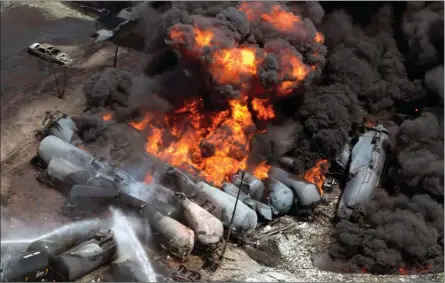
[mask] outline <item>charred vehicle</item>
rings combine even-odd
[[[375,189],[380,183],[387,163],[389,152],[389,136],[388,131],[384,128],[382,124],[378,125],[369,129],[359,137],[355,144],[347,144],[340,156],[338,163],[344,166],[347,171],[348,179],[338,206],[337,217],[341,219],[349,218],[359,207],[360,203],[368,201],[372,199]]]
[[[51,281],[74,281],[86,275],[100,267],[113,261],[117,254],[117,246],[115,241],[113,231],[101,227],[87,232],[80,232],[67,235],[54,234],[31,243],[25,253],[17,257],[8,260],[2,263],[1,274],[1,280],[4,282]]]
[[[28,47],[27,52],[30,54],[40,58],[51,63],[54,63],[60,65],[68,65],[72,63],[73,59],[59,49],[49,44],[45,43],[33,43]]]

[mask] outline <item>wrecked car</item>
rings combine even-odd
[[[63,65],[68,65],[72,63],[73,59],[68,56],[68,55],[52,45],[45,43],[33,43],[28,47],[27,52],[28,53],[51,63],[54,63],[62,66]]]

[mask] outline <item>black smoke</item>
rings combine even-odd
[[[330,54],[324,73],[327,80],[348,86],[356,96],[364,115],[385,116],[404,117],[398,131],[392,138],[392,153],[395,159],[387,175],[396,189],[388,187],[378,189],[373,199],[362,205],[360,215],[348,221],[343,220],[336,224],[327,258],[316,257],[315,264],[321,268],[339,272],[368,272],[382,274],[436,271],[443,271],[443,223],[444,219],[443,200],[444,196],[443,89],[443,2],[425,3],[409,2],[401,12],[402,16],[394,17],[395,10],[391,4],[382,5],[375,16],[370,17],[369,25],[355,23],[353,18],[345,10],[334,11],[326,16],[324,29]],[[403,33],[403,38],[397,42],[393,30],[398,24]],[[328,119],[320,120],[319,124],[326,125]],[[399,52],[404,43],[408,48]],[[401,18],[399,22],[394,23],[394,18]],[[328,144],[336,139],[328,138]],[[410,115],[417,112],[421,115]]]
[[[267,15],[281,12],[285,13],[290,10],[283,4],[265,2],[251,3],[247,2],[235,7],[236,3],[226,4],[207,4],[198,8],[199,4],[190,4],[185,2],[178,5],[174,5],[170,11],[165,13],[161,19],[161,27],[168,26],[168,33],[163,32],[162,36],[167,36],[166,43],[177,52],[182,61],[197,66],[189,69],[192,74],[200,76],[202,82],[208,85],[207,91],[214,97],[223,96],[222,99],[233,98],[238,98],[242,95],[253,91],[258,94],[257,88],[261,89],[259,93],[273,93],[278,85],[285,81],[295,84],[299,81],[310,83],[314,77],[319,76],[324,65],[326,50],[325,46],[315,41],[317,30],[311,19],[301,17],[286,29],[278,27],[271,22],[264,19],[263,15]],[[240,50],[244,48],[252,50],[257,60],[261,62],[255,68],[256,76],[242,70],[236,71],[239,79],[227,79],[219,61],[224,55],[225,50],[236,49]],[[297,79],[291,70],[293,66],[291,57],[302,61],[308,73],[307,77]],[[213,36],[207,46],[203,47],[196,43],[196,32],[197,28],[203,32],[211,32]],[[222,5],[231,5],[223,10]],[[240,60],[234,57],[233,60]]]

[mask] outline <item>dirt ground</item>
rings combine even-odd
[[[41,231],[54,228],[72,220],[60,213],[60,208],[64,202],[62,195],[55,190],[41,185],[36,181],[37,171],[28,163],[36,152],[38,143],[34,137],[34,133],[39,127],[47,111],[58,109],[71,116],[82,113],[84,99],[82,91],[83,84],[91,75],[113,65],[114,47],[111,43],[93,44],[89,37],[94,31],[94,20],[58,2],[52,1],[28,2],[14,2],[2,1],[1,6],[2,13],[1,22],[1,137],[1,181],[2,237],[6,237],[9,232],[21,230],[29,234],[29,229],[35,222],[47,224],[35,228]],[[226,259],[216,273],[204,272],[203,280],[224,281],[259,281],[268,282],[289,281],[309,281],[378,282],[384,281],[401,282],[436,282],[443,281],[443,275],[398,276],[373,276],[365,274],[338,274],[316,270],[311,261],[311,255],[314,251],[323,249],[329,238],[329,224],[321,222],[304,223],[285,217],[280,225],[294,225],[288,231],[269,237],[263,255],[230,245],[226,255]],[[55,81],[46,63],[39,59],[26,54],[26,47],[35,42],[46,42],[56,45],[73,57],[75,61],[67,70],[68,78],[63,99],[58,99]],[[140,70],[143,64],[142,55],[133,50],[120,48],[117,67],[128,70]],[[187,264],[190,268],[199,267],[200,261],[192,258]],[[152,260],[165,260],[166,255],[158,255]],[[58,68],[57,77],[63,77],[63,69]]]
[[[18,229],[38,220],[44,220],[48,227],[39,227],[46,230],[69,220],[62,215],[55,213],[54,208],[62,205],[64,201],[61,195],[56,191],[40,185],[35,178],[38,173],[29,163],[36,152],[38,143],[34,136],[47,111],[58,109],[70,115],[81,114],[83,107],[82,85],[93,74],[108,67],[112,67],[115,48],[111,43],[94,44],[90,37],[94,32],[94,20],[71,9],[59,2],[49,1],[40,2],[20,2],[2,3],[1,32],[1,129],[1,189],[2,223],[5,215],[13,227],[2,227],[2,236],[10,229]],[[63,99],[57,98],[57,86],[47,62],[26,53],[26,47],[35,42],[45,42],[53,44],[74,58],[74,63],[66,69],[66,87]],[[118,58],[118,65],[122,64],[122,68],[135,69],[140,61],[138,52],[120,47]],[[62,67],[57,67],[56,74],[61,87],[64,76]]]

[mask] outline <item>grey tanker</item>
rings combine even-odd
[[[42,281],[73,281],[79,279],[102,266],[111,262],[117,257],[117,245],[115,240],[113,231],[102,227],[95,227],[87,231],[79,231],[70,234],[62,233],[57,233],[31,243],[24,254],[13,258],[3,262],[0,273],[1,281],[6,282],[20,282],[29,281],[33,282]]]
[[[321,202],[321,197],[320,192],[316,185],[285,171],[277,167],[272,167],[270,171],[269,175],[291,189],[294,194],[294,199],[295,209],[298,214],[310,214],[315,206]]]
[[[380,183],[387,162],[389,150],[389,135],[387,129],[380,123],[376,126],[371,128],[360,136],[354,146],[346,145],[344,150],[340,156],[341,163],[345,165],[345,160],[348,160],[348,180],[346,184],[340,201],[338,206],[337,215],[340,219],[348,219],[354,211],[362,203],[371,200],[373,196],[375,189]]]

